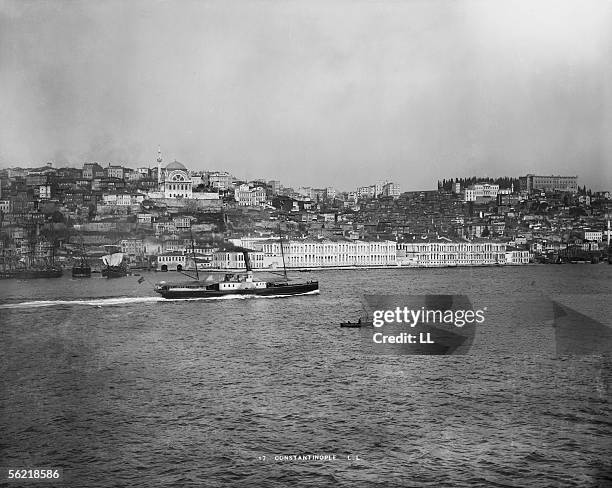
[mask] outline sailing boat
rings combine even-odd
[[[173,283],[167,283],[163,281],[156,284],[154,290],[164,298],[173,299],[217,298],[227,296],[256,296],[279,297],[313,294],[319,294],[318,281],[310,281],[303,283],[290,283],[287,278],[283,247],[281,239],[281,250],[283,257],[283,265],[285,282],[279,282],[261,281],[254,278],[249,255],[249,250],[244,248],[237,248],[243,254],[246,272],[225,274],[223,280],[211,283],[199,280],[199,276],[196,265],[196,277],[193,282]],[[192,252],[193,250],[193,238],[192,240]]]
[[[87,278],[91,277],[91,267],[86,257],[82,255],[78,262],[75,262],[72,269],[72,278]]]
[[[105,266],[102,270],[102,276],[108,278],[114,278],[123,277],[127,276],[127,264],[124,258],[124,254],[116,250],[112,250],[110,253],[102,257],[102,261]]]
[[[73,263],[72,274],[72,278],[79,278],[83,277],[87,278],[91,277],[91,267],[86,257],[84,248],[84,244],[81,238],[81,255],[79,260]]]
[[[31,240],[26,252],[20,256],[19,254],[12,252],[7,253],[4,247],[2,253],[2,269],[0,272],[0,279],[26,279],[49,278],[58,278],[63,275],[63,271],[61,267],[56,265],[54,260],[55,252],[53,245],[41,240]]]

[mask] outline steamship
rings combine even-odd
[[[221,281],[210,283],[203,282],[198,279],[192,282],[174,283],[159,282],[155,286],[154,290],[164,298],[174,299],[215,298],[232,295],[250,295],[276,297],[315,294],[319,294],[319,286],[318,281],[309,281],[300,283],[259,281],[254,278],[247,250],[243,251],[246,272],[238,273],[227,273]]]
[[[154,290],[164,298],[173,299],[217,298],[227,296],[257,296],[280,297],[313,294],[319,294],[319,286],[318,281],[297,282],[289,282],[287,275],[283,247],[281,242],[281,250],[283,261],[284,282],[261,281],[254,278],[249,255],[249,250],[243,248],[237,249],[243,254],[246,271],[238,273],[226,273],[221,281],[214,282],[200,281],[196,263],[196,276],[192,278],[196,281],[177,283],[167,283],[163,281],[156,284]],[[195,250],[192,236],[192,250],[195,264]]]

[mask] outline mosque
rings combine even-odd
[[[157,165],[158,185],[159,192],[163,194],[163,198],[192,198],[192,180],[189,172],[183,164],[177,161],[170,163],[164,168],[162,168],[162,160],[161,149],[158,149]]]

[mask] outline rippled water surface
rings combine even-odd
[[[162,301],[152,292],[152,282],[162,275],[145,274],[145,283],[137,284],[137,276],[108,281],[100,278],[0,282],[0,327],[2,400],[0,415],[2,466],[19,467],[51,466],[63,468],[63,486],[517,486],[612,486],[612,424],[610,396],[611,359],[605,350],[576,354],[559,354],[553,301],[577,312],[576,331],[590,320],[605,327],[597,344],[605,344],[611,327],[612,265],[569,265],[465,269],[296,272],[295,279],[320,279],[321,295],[288,298],[200,301]],[[487,321],[478,327],[470,353],[462,356],[378,356],[365,351],[361,330],[338,328],[339,321],[356,318],[362,306],[361,296],[370,293],[467,295],[475,308],[487,307]],[[336,454],[336,461],[275,461],[275,455]]]

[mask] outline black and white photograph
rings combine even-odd
[[[0,0],[0,486],[15,487],[313,487],[369,488],[612,487],[612,0]]]

